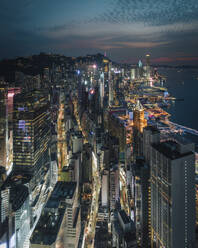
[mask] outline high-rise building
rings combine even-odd
[[[151,247],[181,248],[194,247],[195,235],[195,159],[193,151],[193,145],[184,141],[172,140],[162,141],[154,144],[151,147],[150,165],[151,179]]]
[[[136,78],[136,68],[132,68],[131,71],[131,80],[137,79]]]
[[[139,72],[139,76],[142,77],[143,77],[143,65],[140,59],[138,63],[138,68],[137,68]]]
[[[146,56],[146,66],[150,66],[150,55],[148,53]]]
[[[30,220],[30,214],[29,195],[28,188],[24,185],[20,184],[20,179],[18,182],[10,179],[12,178],[9,176],[4,183],[0,188],[0,232],[3,231],[7,234],[2,238],[0,233],[0,248],[1,247],[2,241],[7,243],[7,245],[2,247],[21,248],[25,248],[29,247],[29,242]]]
[[[99,84],[100,90],[100,108],[103,109],[104,101],[105,92],[104,85],[104,73],[101,73],[99,83],[100,81],[100,86]]]
[[[78,244],[80,232],[80,210],[78,206],[77,201],[78,195],[76,191],[76,182],[66,182],[58,181],[48,201],[43,210],[40,218],[32,235],[30,239],[30,248],[40,248],[44,247],[48,248],[61,247],[69,247],[73,248],[78,247]]]
[[[13,120],[13,99],[14,95],[20,92],[20,88],[8,88],[8,84],[4,81],[0,81],[0,165],[4,166],[7,172],[7,174],[9,174],[12,168],[13,162],[13,132],[12,128]]]
[[[135,223],[137,236],[139,239],[141,246],[142,247],[147,248],[145,247],[150,247],[149,233],[150,225],[150,188],[150,170],[149,165],[145,163],[144,158],[140,157],[136,159],[136,163],[132,165],[133,183],[133,190],[132,188],[134,203],[134,210],[135,212],[134,217],[134,221]]]
[[[143,132],[143,128],[146,127],[147,123],[146,119],[144,117],[144,109],[142,105],[139,100],[137,100],[134,110],[134,115],[133,119],[134,123],[134,128],[135,128],[141,133]]]
[[[8,113],[7,96],[8,92],[6,83],[1,81],[0,82],[0,165],[5,167],[5,169],[7,164],[8,150]]]
[[[152,126],[148,126],[144,128],[143,133],[143,155],[145,159],[146,163],[148,163],[150,162],[150,158],[151,154],[150,151],[150,147],[152,143],[158,143],[160,140],[160,131],[156,128],[158,127]]]
[[[146,77],[149,78],[150,76],[150,56],[148,53],[146,56]]]
[[[15,171],[23,171],[27,173],[34,174],[38,173],[41,169],[43,165],[49,162],[49,152],[50,130],[50,118],[49,107],[48,94],[44,91],[34,91],[24,94],[19,94],[14,97],[14,103],[13,126],[13,162]]]
[[[134,148],[134,158],[138,156],[142,156],[143,152],[143,130],[147,125],[147,121],[144,117],[144,109],[142,105],[138,99],[137,101],[134,109],[133,124],[133,136],[134,140],[133,144]]]
[[[113,100],[113,84],[112,73],[111,69],[112,65],[112,63],[109,63],[108,79],[109,91],[109,106],[112,106],[114,98]]]

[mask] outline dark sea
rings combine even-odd
[[[184,99],[183,101],[178,101],[172,102],[170,107],[165,110],[171,114],[170,120],[179,124],[198,130],[198,69],[185,69],[181,70],[175,69],[159,69],[158,72],[166,77],[166,81],[164,85],[168,90],[169,94],[177,98]]]

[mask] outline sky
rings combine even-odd
[[[135,63],[140,59],[144,58],[148,52],[151,56],[153,63],[192,64],[198,64],[198,0],[87,0],[0,0],[0,59],[21,56],[27,56],[42,52],[63,54],[67,56],[83,56],[87,54],[104,53],[114,61],[131,63]]]

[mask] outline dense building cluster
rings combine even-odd
[[[79,248],[84,247],[147,248],[195,248],[198,210],[196,203],[197,190],[195,168],[197,164],[197,144],[188,140],[186,131],[169,121],[169,114],[160,107],[166,107],[173,98],[163,85],[164,77],[158,74],[157,69],[150,66],[150,55],[146,55],[144,66],[141,61],[136,65],[119,64],[100,54],[75,58],[41,53],[27,58],[18,58],[14,60],[5,60],[0,63],[0,248]],[[196,139],[196,132],[191,134]]]

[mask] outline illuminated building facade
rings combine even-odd
[[[4,166],[6,169],[8,175],[10,171],[11,171],[13,162],[13,136],[12,123],[13,115],[12,117],[13,111],[13,99],[14,95],[20,92],[20,88],[8,88],[8,85],[3,81],[1,81],[0,84],[0,165]]]
[[[151,171],[151,247],[181,248],[194,247],[195,235],[195,178],[194,180],[195,172],[195,160],[193,151],[193,145],[189,143],[180,143],[173,140],[168,140],[160,143],[153,144],[151,147],[151,156],[150,161]]]
[[[136,68],[132,68],[131,71],[131,80],[134,80],[136,77]]]
[[[112,106],[113,104],[113,99],[114,101],[113,96],[113,85],[112,74],[111,70],[112,66],[112,63],[109,63],[108,79],[109,91],[109,106]]]
[[[6,169],[7,161],[8,151],[7,147],[8,143],[8,118],[7,99],[7,87],[5,83],[6,82],[0,82],[0,165],[5,167]]]
[[[146,77],[149,78],[150,78],[150,73],[151,75],[150,70],[150,56],[148,53],[146,56]]]
[[[134,109],[133,124],[133,134],[134,140],[133,144],[134,148],[134,158],[138,156],[142,156],[143,152],[143,130],[147,125],[147,121],[144,117],[144,109],[142,105],[138,99],[137,101]]]
[[[134,123],[134,127],[141,133],[143,132],[143,128],[146,127],[147,123],[146,119],[144,117],[144,109],[142,105],[139,100],[137,100],[134,110],[134,117],[133,119]]]
[[[43,91],[33,91],[23,95],[24,94],[19,94],[14,97],[14,103],[13,126],[13,155],[14,171],[24,171],[31,174],[40,171],[41,167],[49,161],[49,152],[50,130],[50,117],[48,101],[48,94]]]

